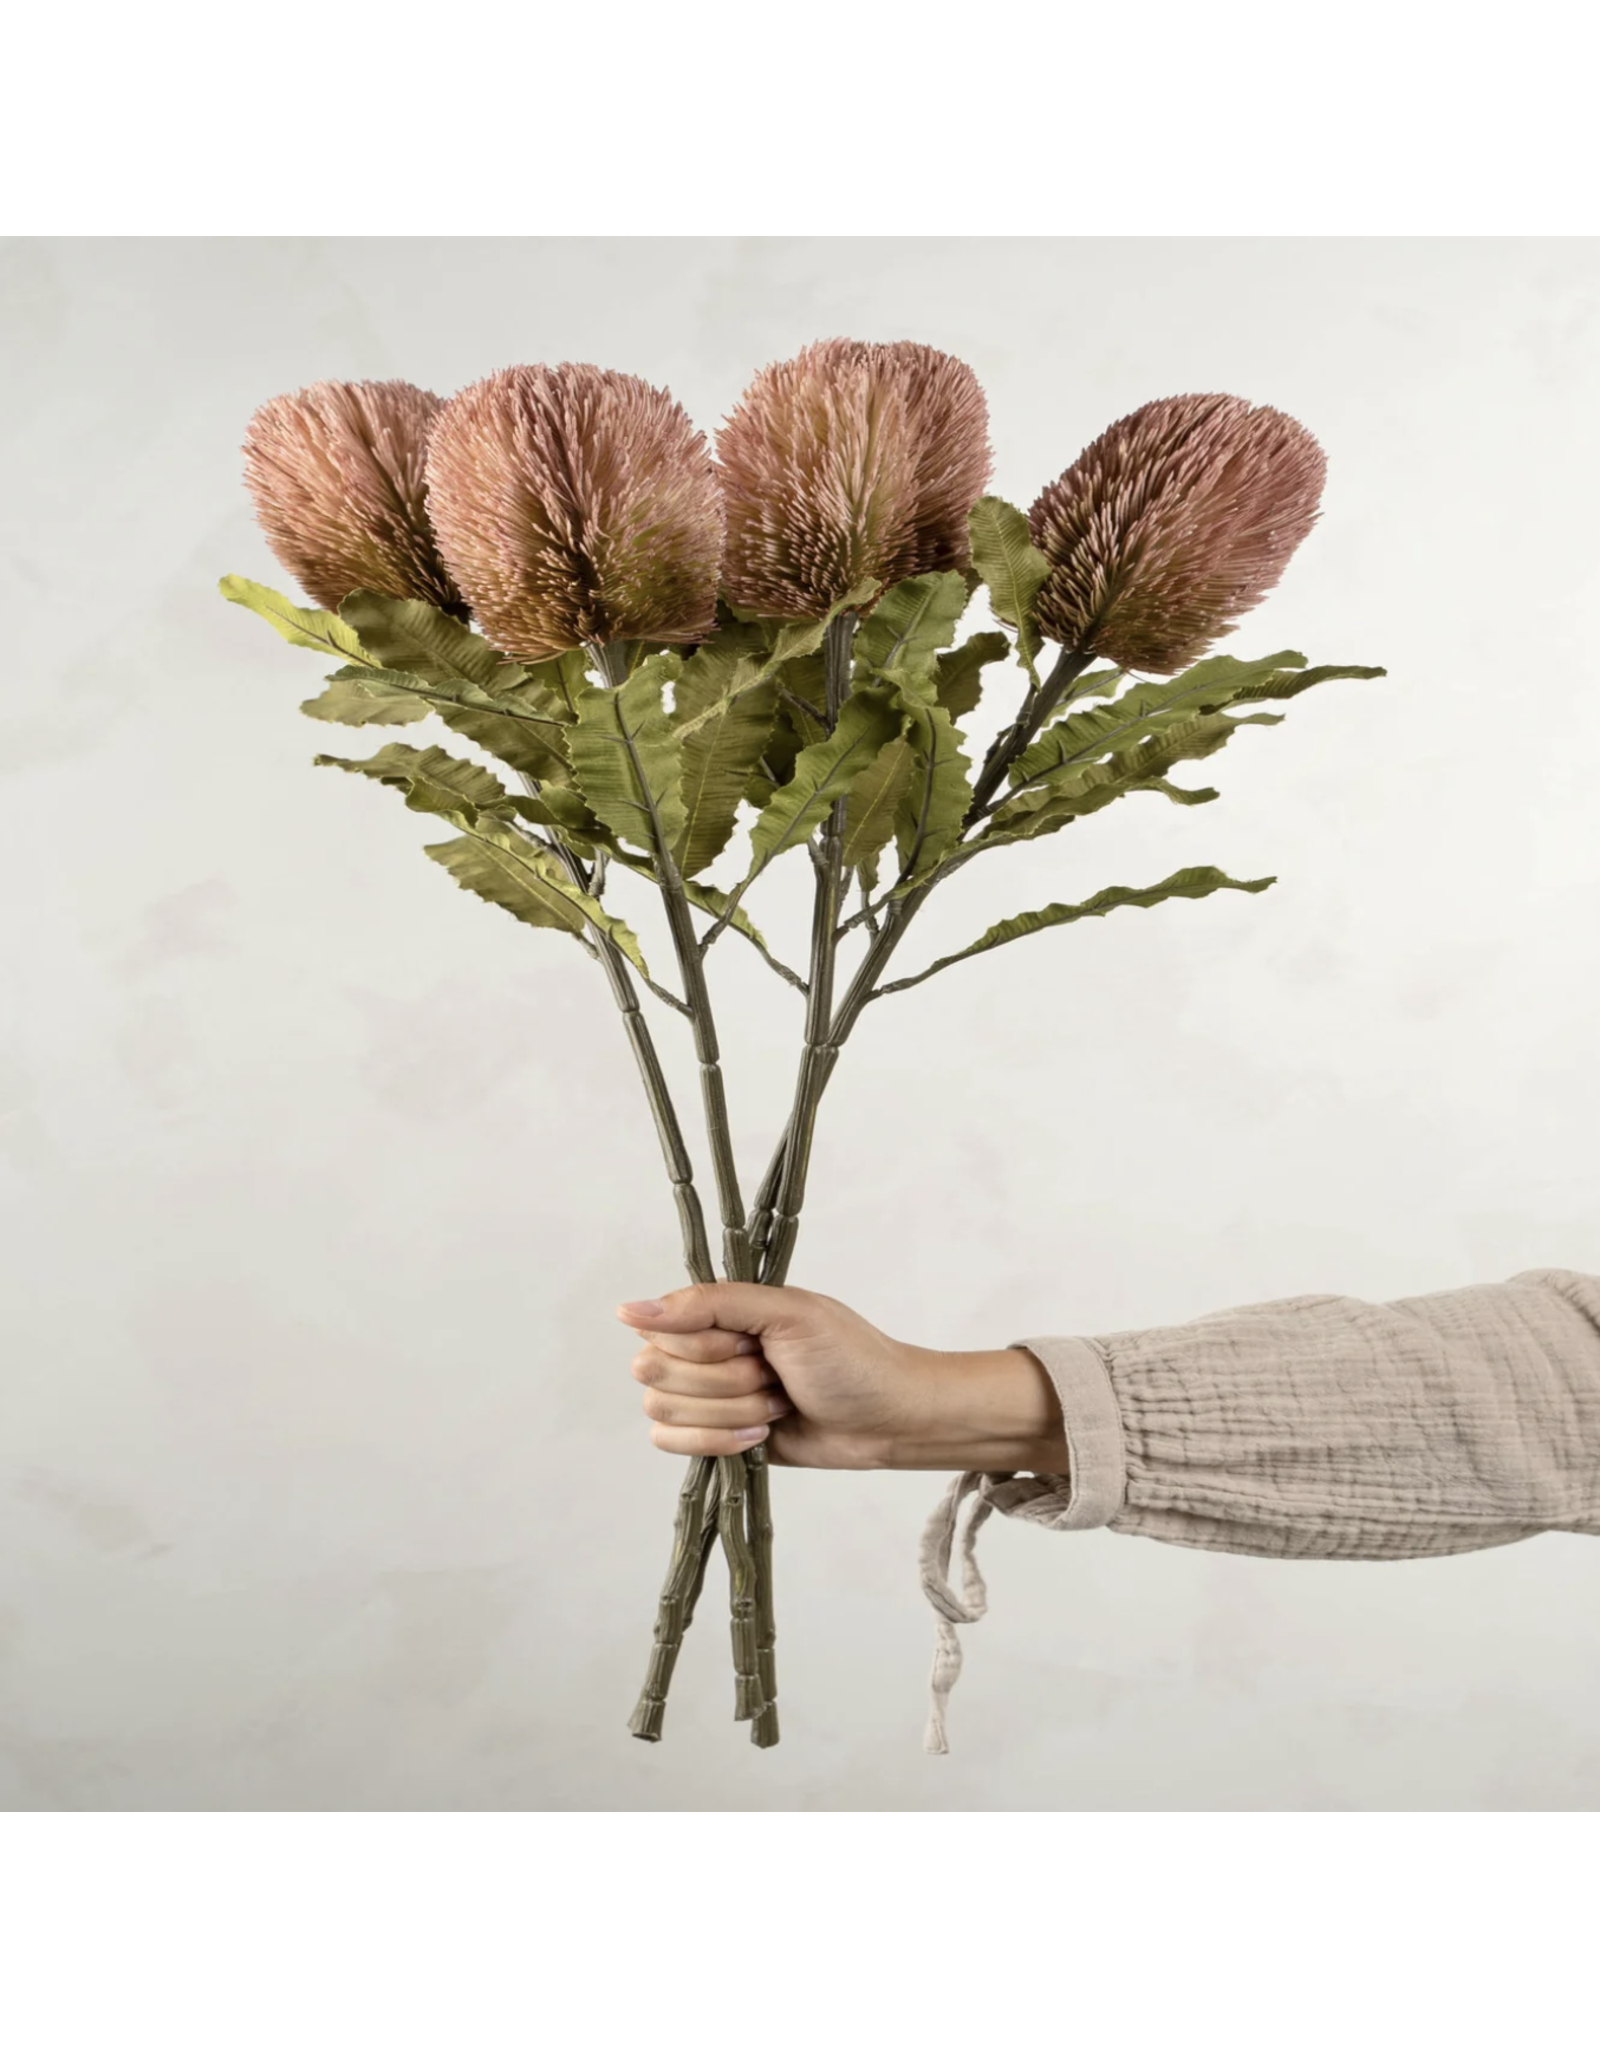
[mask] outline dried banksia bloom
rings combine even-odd
[[[491,642],[513,656],[540,661],[588,643],[635,639],[674,643],[698,641],[713,631],[724,522],[706,439],[670,395],[632,376],[583,364],[511,367],[466,388],[443,408],[431,438],[428,463],[430,506],[443,554]]]
[[[816,342],[793,359],[766,367],[754,380],[718,435],[718,461],[729,525],[724,585],[733,602],[772,617],[819,618],[853,588],[869,578],[887,587],[911,575],[965,566],[969,556],[967,517],[990,477],[985,397],[971,369],[956,358],[916,343],[870,344],[838,339]]]
[[[428,432],[444,401],[405,381],[343,383],[322,382],[265,403],[252,417],[245,439],[245,475],[261,526],[275,555],[317,605],[333,610],[356,589],[419,600],[462,615],[466,610],[440,556],[426,511],[425,461]]]
[[[1053,566],[1035,607],[1040,630],[1062,645],[1133,670],[1171,675],[1195,660],[1271,589],[1314,522],[1325,475],[1323,451],[1305,427],[1279,411],[1225,395],[1189,395],[1151,402],[1112,425],[1033,503],[1029,516],[1033,541]]]

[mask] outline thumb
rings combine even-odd
[[[779,1332],[794,1321],[794,1290],[745,1282],[712,1282],[680,1288],[659,1299],[620,1304],[615,1311],[621,1321],[642,1331],[685,1334],[716,1329],[759,1336]]]

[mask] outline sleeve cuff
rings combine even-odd
[[[1069,1459],[1069,1474],[992,1481],[985,1493],[999,1511],[1055,1529],[1076,1530],[1106,1526],[1123,1505],[1127,1479],[1123,1426],[1106,1362],[1097,1347],[1083,1338],[1044,1337],[1013,1341],[1012,1347],[1031,1352],[1049,1376],[1061,1405]]]

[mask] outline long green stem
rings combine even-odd
[[[842,861],[846,803],[843,799],[829,807],[814,868],[814,901],[804,1043],[781,1170],[772,1206],[764,1259],[765,1273],[787,1270],[792,1255],[806,1183],[817,1106],[837,1058],[837,1046],[832,1043],[834,977],[843,882]],[[847,611],[829,622],[824,639],[826,710],[829,729],[834,729],[849,683],[856,615]]]
[[[834,971],[839,937],[845,804],[830,809],[818,847],[804,1045],[791,1116],[756,1198],[749,1232],[739,1194],[709,991],[682,881],[657,826],[657,869],[699,1057],[705,1115],[716,1168],[728,1277],[784,1285],[795,1247],[818,1109],[839,1053],[933,881],[890,903],[835,1012]],[[694,1459],[680,1492],[672,1562],[661,1599],[650,1667],[630,1728],[643,1739],[659,1740],[670,1678],[703,1581],[713,1534],[719,1528],[730,1569],[731,1631],[736,1680],[735,1718],[751,1720],[752,1741],[766,1747],[777,1740],[771,1516],[767,1453],[760,1447],[740,1458]],[[613,980],[656,1117],[685,1228],[686,1260],[695,1279],[712,1277],[703,1221],[676,1119],[621,955],[605,940],[600,954]],[[1089,662],[1065,650],[1051,673],[989,750],[968,814],[974,824],[985,814],[1010,767]],[[848,687],[855,618],[848,613],[830,622],[825,640],[828,725],[834,725]],[[626,660],[621,649],[598,649],[599,665],[615,687],[626,679]]]
[[[777,1742],[773,1608],[765,1451],[759,1447],[748,1453],[716,1460],[720,1496],[719,1525],[730,1574],[731,1625],[736,1681],[735,1718],[753,1721],[752,1739],[765,1747]],[[682,877],[655,808],[647,780],[623,726],[637,785],[649,815],[655,868],[683,986],[701,1078],[704,1114],[719,1196],[726,1274],[732,1280],[749,1281],[756,1276],[739,1186],[713,1011],[702,951],[694,929]],[[614,646],[594,649],[597,664],[613,688],[621,687],[628,673],[625,651]],[[752,1547],[748,1522],[749,1502],[759,1495],[767,1531],[765,1549]],[[684,1600],[677,1641],[693,1616],[694,1594]],[[670,1677],[671,1660],[664,1661],[665,1676]]]
[[[796,1111],[778,1149],[784,1163],[781,1177],[788,1178],[788,1160],[793,1152],[808,1152],[821,1096],[843,1046],[912,919],[936,883],[937,876],[887,908],[882,928],[869,946],[836,1009],[826,1043],[827,1060],[805,1105],[803,1122],[797,1093]],[[797,1236],[798,1206],[791,1214],[791,1226],[780,1238],[775,1231],[768,1246],[760,1277],[765,1285],[784,1285]],[[795,1179],[803,1195],[804,1168]]]
[[[709,992],[681,881],[659,829],[657,868],[692,1021],[723,1218],[726,1267],[730,1278],[758,1277],[767,1284],[784,1285],[795,1247],[818,1108],[841,1050],[932,882],[890,903],[841,1001],[834,1009],[834,979],[842,896],[842,849],[845,806],[841,801],[827,814],[818,849],[804,1047],[790,1119],[755,1200],[753,1243],[740,1201]],[[743,1457],[694,1461],[681,1489],[672,1563],[661,1603],[649,1674],[632,1726],[645,1739],[659,1739],[667,1687],[704,1575],[713,1526],[719,1526],[730,1569],[731,1626],[736,1678],[736,1717],[752,1720],[752,1739],[764,1746],[777,1740],[768,1460],[760,1447]],[[1048,679],[990,751],[969,813],[974,819],[1088,660],[1064,653]],[[855,618],[849,613],[830,623],[825,641],[828,722],[835,723],[848,686]],[[669,1174],[699,1214],[686,1154],[668,1101],[666,1123],[656,1111],[665,1149],[675,1133],[678,1155],[668,1152]],[[711,1277],[702,1217],[693,1250],[688,1220],[685,1239],[692,1277]],[[660,1071],[641,1015],[629,1033],[642,1062]],[[603,670],[615,686],[626,678],[621,650],[598,650]],[[638,1002],[619,955],[615,961],[636,1017]],[[609,972],[615,947],[601,950]],[[653,1109],[659,1101],[646,1073]]]
[[[659,1604],[651,1656],[642,1690],[629,1724],[630,1733],[644,1741],[660,1740],[671,1679],[705,1574],[709,1553],[719,1527],[718,1466],[714,1459],[694,1459],[681,1487],[674,1531],[672,1559]]]
[[[642,1740],[659,1741],[667,1689],[704,1578],[709,1541],[718,1528],[715,1494],[718,1465],[713,1458],[695,1458],[682,1488],[671,1566],[659,1600],[650,1665],[629,1729]],[[655,1118],[683,1229],[685,1264],[692,1281],[709,1282],[716,1279],[703,1214],[693,1181],[691,1164],[664,1077],[623,958],[612,942],[602,939],[599,956],[615,994]]]
[[[1021,755],[1046,719],[1061,705],[1076,678],[1088,667],[1093,656],[1063,648],[1050,674],[1036,690],[1030,689],[1016,720],[1000,734],[989,751],[976,784],[968,816],[975,821],[984,815],[1014,761]]]
[[[755,1216],[763,1269],[787,1272],[797,1231],[817,1106],[837,1054],[828,1048],[843,880],[843,845],[846,805],[842,799],[829,808],[815,865],[815,886],[804,1044],[794,1106],[782,1152],[762,1187]],[[769,1474],[765,1450],[749,1453],[756,1639],[761,1704],[753,1717],[752,1740],[762,1747],[776,1742],[775,1626]],[[849,688],[856,616],[848,611],[829,621],[824,637],[826,726],[832,732]]]
[[[890,898],[856,971],[825,1029],[820,1029],[821,1005],[808,1003],[806,1042],[794,1107],[757,1198],[754,1233],[761,1250],[761,1278],[766,1284],[783,1285],[792,1258],[818,1106],[843,1046],[916,913],[938,882],[947,879],[965,861],[952,859],[904,896]],[[1047,716],[1059,706],[1091,658],[1065,649],[1047,679],[991,749],[967,816],[973,820]],[[824,977],[831,1005],[833,961],[831,948]],[[814,991],[819,979],[815,959],[810,979]],[[819,862],[818,899],[826,881]],[[813,948],[818,944],[814,919]]]
[[[769,1705],[760,1683],[758,1652],[759,1631],[756,1556],[751,1546],[748,1525],[749,1470],[743,1455],[718,1460],[720,1488],[720,1528],[730,1576],[730,1628],[735,1678],[735,1720],[754,1721]]]
[[[702,1208],[693,1180],[693,1167],[655,1046],[638,1000],[626,958],[605,932],[595,933],[597,955],[604,970],[636,1060],[657,1131],[682,1228],[685,1265],[693,1281],[710,1281],[716,1278]],[[576,885],[588,893],[590,881],[572,850],[557,842],[554,849]],[[533,779],[524,775],[523,782],[536,790]]]
[[[710,1544],[718,1528],[716,1495],[717,1461],[710,1458],[694,1458],[680,1492],[672,1560],[658,1605],[650,1665],[629,1727],[642,1740],[659,1741],[670,1679],[703,1582]],[[657,1128],[682,1227],[686,1270],[694,1282],[712,1282],[716,1276],[690,1160],[672,1099],[623,954],[604,933],[596,933],[596,949],[624,1023]],[[571,849],[557,842],[556,852],[577,886],[588,891],[592,881]],[[537,793],[537,783],[526,774],[521,778],[531,793]]]
[[[757,1613],[757,1678],[762,1704],[752,1723],[751,1741],[758,1746],[769,1747],[778,1741],[776,1660],[775,1655],[776,1622],[773,1577],[773,1528],[770,1498],[769,1465],[764,1446],[759,1446],[745,1459],[749,1476],[749,1527],[754,1558]]]
[[[724,1239],[724,1263],[730,1279],[753,1278],[744,1210],[740,1194],[718,1044],[705,969],[681,875],[661,825],[644,771],[623,727],[640,794],[649,814],[657,875],[674,950],[678,960],[701,1077],[705,1117],[717,1184]],[[615,643],[593,649],[596,661],[613,688],[627,681],[626,652]]]
[[[781,1178],[791,1122],[787,1121],[755,1197],[751,1212],[751,1243],[753,1256],[757,1262],[757,1271],[761,1269],[770,1234],[772,1208]]]

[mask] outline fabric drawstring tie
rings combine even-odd
[[[923,1748],[930,1754],[947,1754],[946,1702],[962,1665],[962,1650],[955,1628],[979,1620],[987,1609],[987,1589],[975,1556],[976,1534],[994,1510],[988,1492],[990,1476],[970,1471],[957,1476],[927,1524],[920,1546],[921,1586],[938,1617],[936,1645],[930,1681],[930,1707]],[[960,1539],[962,1591],[958,1596],[948,1579],[963,1502],[976,1493],[976,1499]]]
[[[1121,1419],[1104,1356],[1089,1340],[1029,1339],[1019,1344],[1044,1366],[1058,1395],[1071,1472],[1047,1475],[968,1471],[956,1476],[925,1528],[919,1554],[921,1587],[938,1618],[924,1749],[931,1754],[948,1754],[945,1705],[963,1663],[957,1628],[981,1619],[987,1608],[987,1590],[975,1556],[976,1537],[994,1511],[1058,1531],[1105,1527],[1117,1513],[1126,1492],[1126,1460]],[[959,1539],[961,1590],[958,1595],[949,1578]],[[961,1507],[971,1498],[972,1508],[961,1528]]]

